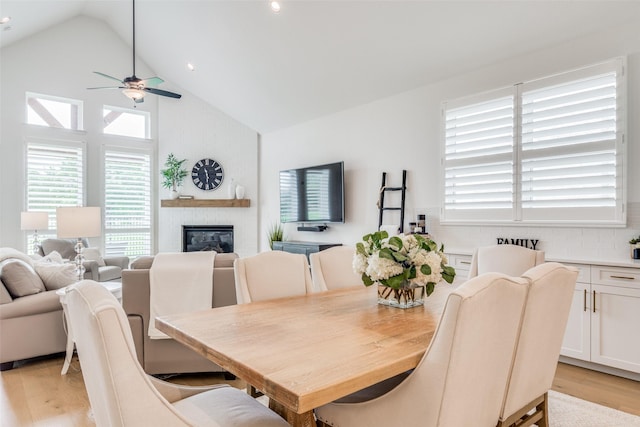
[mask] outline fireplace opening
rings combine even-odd
[[[182,252],[209,251],[215,251],[219,253],[230,253],[234,252],[234,233],[232,225],[182,225]]]

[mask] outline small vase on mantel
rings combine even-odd
[[[230,199],[234,199],[236,196],[236,186],[233,178],[232,178],[229,183],[228,186],[228,198]]]
[[[244,199],[245,193],[245,187],[241,185],[237,185],[235,189],[235,195],[237,199]]]
[[[170,192],[170,198],[175,200],[176,199],[177,199],[180,193],[179,192],[176,188],[173,188]]]

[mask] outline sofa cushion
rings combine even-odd
[[[141,256],[134,260],[131,264],[130,268],[133,269],[150,269],[152,265],[154,260],[154,256]]]
[[[13,299],[7,290],[1,279],[0,281],[0,305],[12,302]]]
[[[42,280],[46,289],[50,291],[59,289],[72,284],[78,281],[74,264],[61,264],[45,262],[35,262],[34,265],[35,270]]]
[[[220,253],[215,256],[214,263],[214,267],[216,268],[229,267],[233,268],[234,260],[238,258],[238,255],[235,253]]]
[[[106,266],[98,268],[99,274],[99,281],[102,282],[113,280],[121,278],[122,270],[119,266]]]
[[[0,263],[0,278],[13,298],[17,298],[42,292],[46,290],[42,281],[31,265],[20,259],[8,259]]]
[[[34,260],[35,262],[42,261],[51,263],[60,264],[64,263],[64,259],[60,253],[54,250],[45,256],[41,257],[40,259]]]
[[[96,261],[98,265],[98,266],[102,267],[106,266],[105,261],[101,255],[99,249],[97,248],[85,248],[82,253],[85,259],[85,260],[92,261]]]
[[[28,316],[36,316],[42,314],[58,311],[62,311],[62,307],[60,302],[60,298],[55,291],[50,292],[42,292],[20,298],[14,299],[12,303],[0,306],[0,319],[4,320],[14,318],[24,318]]]
[[[27,264],[32,265],[33,261],[29,256],[13,248],[6,247],[2,247],[0,250],[0,262],[9,259],[17,258],[22,260],[26,262]]]

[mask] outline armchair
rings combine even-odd
[[[103,257],[96,251],[90,248],[87,240],[83,238],[83,245],[87,248],[84,253],[86,258],[83,264],[86,270],[83,278],[101,282],[120,279],[122,271],[129,267],[129,258],[125,256],[111,257]],[[41,243],[39,254],[42,256],[46,256],[55,251],[59,253],[63,259],[73,260],[76,256],[74,240],[58,239],[46,239]]]

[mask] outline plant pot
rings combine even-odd
[[[170,193],[170,198],[173,199],[177,199],[179,195],[179,192],[176,190],[171,190]]]
[[[244,199],[245,193],[245,187],[241,185],[237,185],[235,189],[235,195],[237,199]]]

